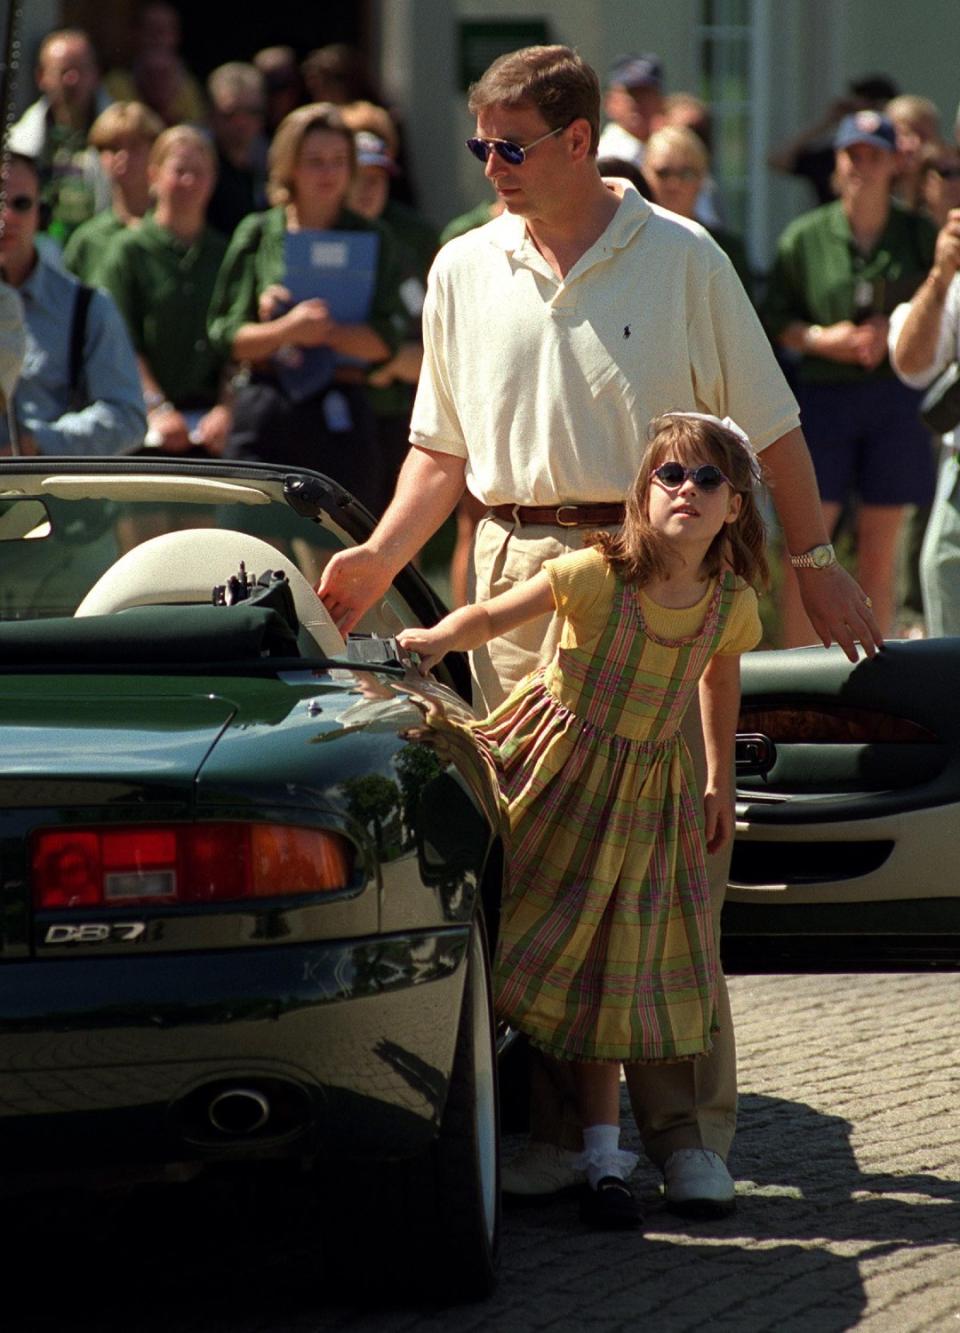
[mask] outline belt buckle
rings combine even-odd
[[[578,521],[575,517],[573,520],[564,520],[561,516],[562,511],[565,510],[576,512],[578,506],[570,504],[558,506],[556,512],[556,522],[558,526],[571,527],[578,526]]]

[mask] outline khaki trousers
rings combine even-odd
[[[737,1094],[735,1042],[726,984],[721,976],[718,994],[719,1029],[711,1053],[693,1060],[667,1065],[627,1065],[626,1078],[632,1108],[647,1156],[660,1167],[676,1149],[702,1147],[727,1157],[735,1131]],[[538,572],[546,560],[583,547],[583,529],[540,526],[521,527],[488,515],[481,520],[476,533],[470,601],[486,600]],[[472,654],[475,708],[483,715],[499,704],[521,678],[554,656],[559,638],[559,621],[553,615],[522,626]],[[571,1072],[560,1063],[536,1055],[531,1072],[531,1138],[573,1148],[581,1147],[580,1127],[575,1108]],[[683,723],[683,734],[689,746],[701,790],[705,784],[705,758],[699,706],[695,698]],[[718,935],[732,848],[707,858],[715,925]]]

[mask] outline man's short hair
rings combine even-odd
[[[207,90],[212,104],[216,109],[225,97],[234,96],[258,101],[262,107],[265,103],[265,83],[263,75],[257,67],[247,62],[231,61],[218,67],[212,71],[207,80]]]
[[[498,57],[469,91],[468,107],[473,116],[493,106],[519,107],[527,105],[535,107],[550,130],[564,128],[576,119],[586,119],[590,127],[590,152],[595,155],[599,138],[600,106],[600,87],[597,74],[571,47],[559,45],[529,47]]]
[[[37,60],[37,67],[42,67],[43,61],[50,46],[55,42],[61,40],[81,40],[87,45],[94,65],[99,68],[99,64],[95,47],[89,33],[80,28],[67,27],[50,31],[43,38],[38,49]]]
[[[119,101],[110,104],[95,120],[88,135],[88,144],[98,151],[114,150],[125,145],[123,141],[133,138],[151,145],[165,128],[162,120],[148,107],[139,101]]]
[[[347,147],[352,176],[356,170],[356,152],[354,136],[343,120],[338,107],[331,103],[311,103],[291,111],[281,122],[270,145],[268,156],[269,171],[267,192],[270,202],[275,206],[289,204],[292,200],[293,179],[304,140],[312,131],[325,131],[341,135]]]

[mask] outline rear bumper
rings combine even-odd
[[[0,971],[0,1169],[9,1170],[285,1156],[391,1158],[414,1155],[430,1143],[443,1111],[456,1041],[469,928],[461,927],[352,941],[183,955],[83,958],[5,965]],[[213,1097],[241,1088],[268,1102],[267,1119],[250,1132],[216,1129],[207,1114]]]

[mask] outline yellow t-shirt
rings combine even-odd
[[[598,548],[588,548],[546,561],[543,567],[551,581],[557,613],[562,619],[560,647],[588,649],[601,635],[611,612],[616,584],[616,576]],[[701,599],[694,605],[680,610],[655,604],[640,588],[639,593],[644,618],[653,635],[670,640],[680,639],[696,633],[703,621],[717,581],[709,580]],[[756,591],[748,585],[738,587],[717,652],[721,654],[741,654],[756,646],[762,634]]]

